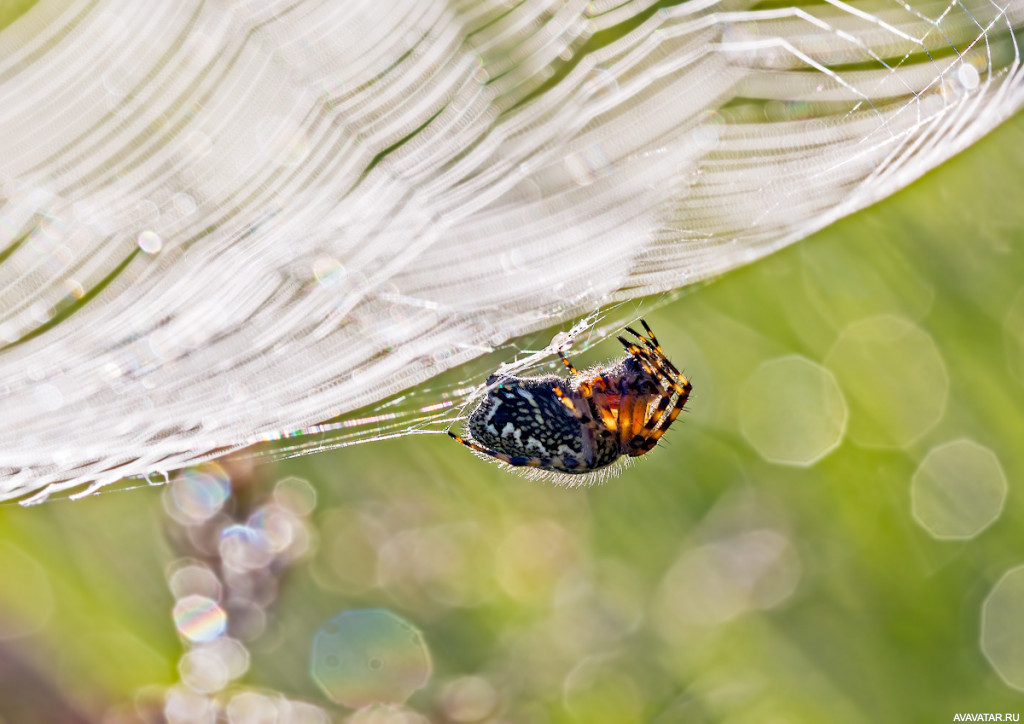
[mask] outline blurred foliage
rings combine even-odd
[[[1024,206],[1016,202],[1024,167],[1024,115],[1019,115],[976,146],[892,198],[772,257],[694,290],[646,315],[669,354],[692,378],[695,390],[687,413],[654,452],[602,487],[569,491],[511,476],[473,457],[443,436],[415,436],[353,447],[254,470],[248,495],[267,494],[275,481],[291,474],[308,479],[318,491],[313,552],[282,579],[266,632],[250,644],[253,660],[243,683],[319,704],[339,720],[347,714],[321,694],[309,672],[316,630],[343,610],[388,608],[421,630],[433,661],[433,678],[407,705],[434,721],[569,722],[876,722],[951,721],[955,713],[1021,711],[1024,695],[1004,684],[981,650],[983,603],[1003,573],[1024,562],[1024,508],[1017,488],[1024,472],[1024,375]],[[0,693],[0,716],[14,722],[32,701],[44,714],[65,707],[92,721],[125,708],[142,687],[171,685],[183,646],[173,628],[166,570],[180,552],[164,509],[165,488],[154,487],[32,507],[0,506],[0,663],[18,662],[30,683]],[[941,540],[915,520],[910,481],[930,450],[964,437],[994,453],[1010,489],[995,523],[966,539]],[[977,480],[951,478],[943,512],[948,517],[974,504]],[[763,453],[780,445],[807,462],[806,466],[769,462]],[[613,339],[575,361],[587,365],[619,354]],[[814,396],[818,378],[829,391],[838,385],[848,418],[828,390],[823,402]],[[795,355],[806,361],[776,367],[761,365]],[[1008,628],[985,632],[995,638],[1021,636]],[[839,431],[834,449],[820,425]]]

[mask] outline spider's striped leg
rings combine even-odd
[[[654,448],[660,439],[676,419],[682,410],[688,399],[692,386],[686,378],[682,377],[683,383],[678,394],[666,395],[661,397],[657,406],[646,423],[629,443],[630,451],[630,456],[642,455]],[[675,397],[675,403],[671,404],[672,397]]]
[[[580,421],[584,427],[590,430],[595,439],[610,434],[604,409],[599,411],[594,399],[595,388],[603,393],[605,386],[603,378],[597,377],[592,380],[583,382],[578,387],[578,393],[586,401],[589,414],[577,408],[574,402],[556,386],[553,391],[556,396]],[[572,376],[580,375],[578,371],[561,349],[559,351],[560,359]],[[584,462],[588,467],[594,464],[595,454],[592,449]],[[599,418],[604,424],[603,428],[598,423]]]
[[[672,394],[666,395],[662,398],[641,433],[646,433],[659,428],[665,429],[674,421],[685,404],[693,387],[686,376],[680,372],[662,355],[662,360],[672,367],[673,373],[667,373],[657,359],[652,362],[657,365],[662,380],[667,383],[668,387]],[[676,404],[673,408],[669,409],[670,400],[673,394],[678,396]]]
[[[664,364],[668,360],[655,356],[652,351],[638,346],[621,337],[617,337],[627,351],[638,360],[646,372],[656,378],[659,382],[663,382],[676,393],[681,392],[682,387],[675,377],[681,377],[681,374],[675,375],[665,369]]]
[[[619,336],[619,339],[629,353],[646,362],[657,370],[657,376],[667,384],[676,394],[683,394],[685,389],[688,394],[690,384],[686,377],[668,360],[646,322],[641,320],[651,339],[651,341],[629,328],[625,329],[645,343],[646,349],[635,346]]]
[[[632,328],[627,326],[623,329],[637,339],[653,352],[657,350],[656,345],[650,340]]]
[[[618,414],[618,441],[620,449],[625,447],[633,437],[632,427],[633,415],[635,404],[635,396],[630,394],[626,394],[621,396],[619,403]]]
[[[595,412],[592,405],[591,400],[593,392],[591,386],[586,383],[580,384],[580,394],[587,403],[587,410],[580,409],[570,396],[566,395],[562,389],[556,386],[551,390],[558,400],[585,426],[594,426]]]
[[[589,380],[581,382],[577,389],[577,403],[581,397],[586,404],[587,412],[579,408],[583,407],[577,404],[560,390],[557,386],[553,391],[555,395],[575,416],[579,421],[582,427],[590,431],[594,443],[583,443],[584,457],[583,462],[586,468],[592,468],[596,461],[597,452],[595,447],[597,439],[611,436],[615,433],[616,423],[610,412],[595,399],[595,394],[602,394],[606,388],[605,380],[599,376]]]
[[[667,369],[676,376],[681,376],[680,372],[665,355],[658,340],[645,320],[641,319],[641,323],[649,337],[649,338],[626,326],[625,330],[642,342],[646,348],[652,352],[656,359],[660,360]]]
[[[614,432],[617,447],[621,454],[635,455],[636,443],[639,434],[646,429],[649,424],[648,410],[652,399],[656,398],[668,400],[673,397],[672,393],[664,391],[660,394],[646,394],[635,390],[625,392],[618,398],[617,415],[615,422]]]
[[[473,441],[462,437],[450,431],[446,433],[457,442],[477,452],[484,454],[511,465],[518,466],[523,466],[536,467],[540,465],[542,459],[538,458],[531,458],[524,456],[512,456],[483,446]],[[535,459],[538,462],[532,463]]]
[[[601,376],[597,376],[586,382],[581,384],[579,389],[580,393],[587,401],[596,423],[600,423],[598,427],[598,433],[605,438],[617,434],[618,424],[616,415],[612,414],[612,406],[606,402],[607,381]]]
[[[559,350],[559,355],[562,362],[569,371],[571,375],[575,375],[579,374],[578,371],[564,353],[564,350]]]
[[[636,434],[628,444],[631,449],[630,456],[642,455],[654,448],[660,438],[676,419],[686,403],[692,388],[688,379],[667,359],[656,337],[645,320],[640,319],[648,338],[627,326],[627,331],[643,343],[643,347],[632,344],[623,338],[619,338],[628,352],[640,360],[645,369],[652,368],[656,377],[667,386],[655,409],[642,426],[638,426]],[[675,396],[675,404],[671,403]]]

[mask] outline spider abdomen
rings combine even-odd
[[[582,459],[584,455],[583,442],[579,422],[555,392],[556,387],[564,396],[572,393],[557,377],[544,378],[509,378],[500,382],[486,397],[470,416],[467,427],[474,440],[496,451],[515,457],[556,457]]]

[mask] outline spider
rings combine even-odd
[[[618,336],[628,354],[623,360],[580,373],[561,351],[559,356],[570,374],[565,380],[554,375],[539,377],[488,377],[488,393],[468,417],[466,437],[447,431],[452,438],[479,454],[516,468],[540,472],[538,476],[571,486],[588,482],[587,475],[605,470],[622,456],[637,457],[651,451],[682,410],[691,392],[691,383],[667,358],[649,325],[641,319],[647,337],[628,327],[624,330],[637,339],[637,343]]]

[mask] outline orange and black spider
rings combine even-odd
[[[553,375],[538,377],[489,377],[487,394],[469,416],[466,435],[447,434],[476,452],[517,468],[548,472],[548,477],[571,485],[589,481],[578,477],[565,478],[561,475],[583,476],[606,468],[623,456],[636,457],[651,451],[682,410],[692,389],[689,381],[667,358],[646,321],[640,320],[648,336],[626,327],[638,344],[619,337],[628,354],[623,360],[580,373],[562,353],[561,358],[570,373],[566,380]]]

